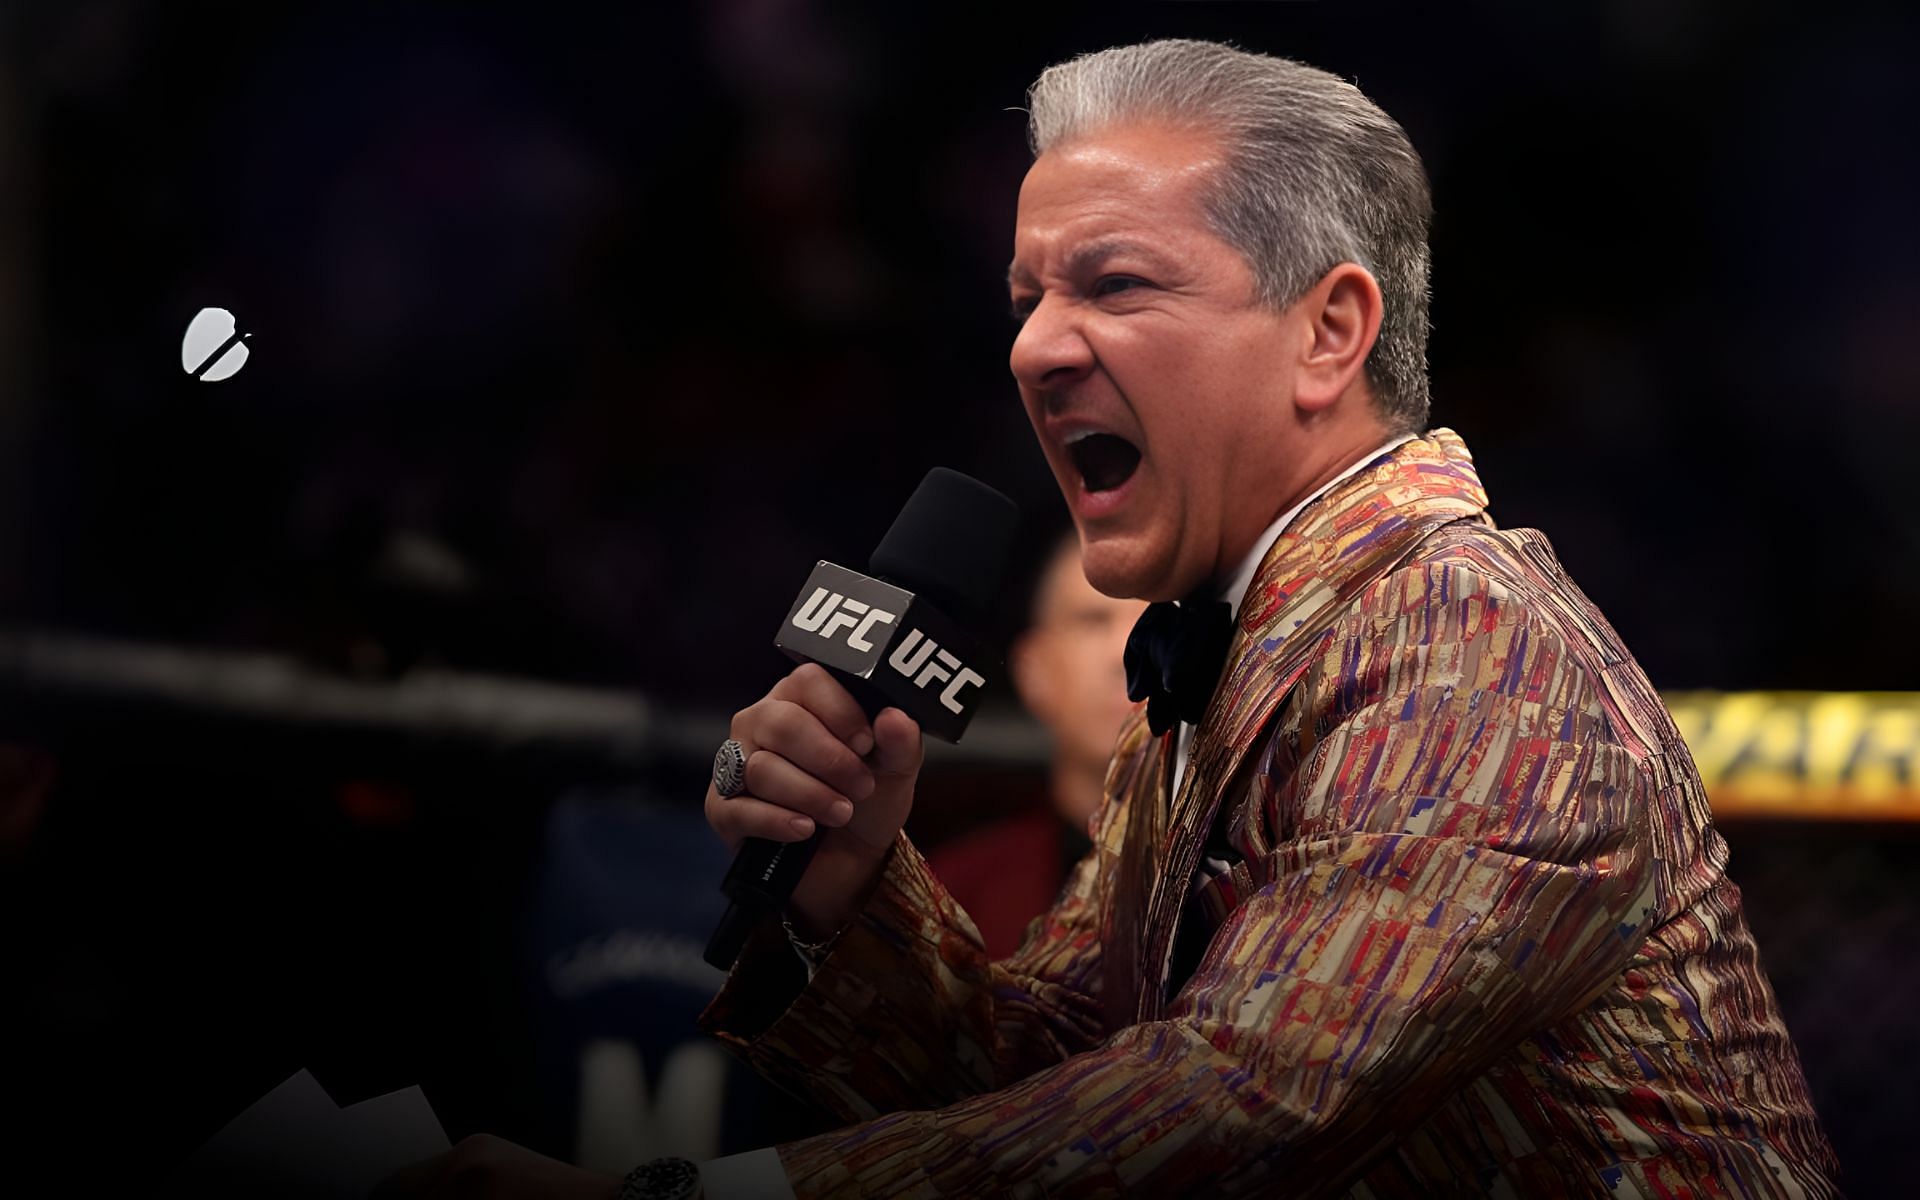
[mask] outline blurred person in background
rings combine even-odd
[[[1118,733],[1130,709],[1123,660],[1128,635],[1145,607],[1142,601],[1109,597],[1094,589],[1083,572],[1078,535],[1070,530],[1047,558],[1034,585],[1028,625],[1011,644],[1007,667],[1023,705],[1051,736],[1052,754],[1048,776],[1049,806],[1011,815],[942,843],[928,853],[929,866],[974,922],[990,955],[998,959],[1014,952],[1030,922],[1051,906],[1073,865],[1092,848],[1087,831],[1101,802],[1105,777]]]

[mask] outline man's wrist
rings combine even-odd
[[[811,943],[831,942],[855,921],[877,888],[895,849],[891,842],[884,849],[862,851],[847,847],[823,847],[795,892],[787,910],[788,930],[796,939]]]
[[[782,923],[790,943],[810,968],[816,968],[822,964],[845,929],[843,925],[824,938],[808,938],[797,928],[790,916],[782,916]]]
[[[840,910],[840,915],[830,917],[810,913],[794,904],[782,916],[782,924],[789,937],[797,947],[804,949],[816,946],[824,948],[833,944],[858,915],[858,906]]]

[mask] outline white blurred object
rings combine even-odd
[[[381,1179],[402,1167],[448,1151],[450,1143],[419,1087],[411,1087],[340,1109],[307,1070],[296,1073],[225,1126],[187,1161],[173,1185],[181,1195],[270,1195],[280,1197],[364,1198]]]
[[[727,1057],[717,1045],[695,1041],[676,1047],[659,1067],[656,1094],[650,1094],[646,1069],[636,1046],[621,1039],[596,1039],[582,1048],[575,1163],[584,1169],[620,1175],[651,1158],[670,1155],[700,1161],[714,1157],[719,1147]]]

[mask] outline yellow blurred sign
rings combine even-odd
[[[1699,770],[1716,817],[1863,820],[1920,820],[1920,693],[1740,693],[1684,692],[1664,696]]]

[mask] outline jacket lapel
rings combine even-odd
[[[1437,429],[1394,449],[1305,508],[1269,549],[1240,607],[1227,669],[1194,736],[1178,795],[1167,805],[1174,735],[1162,737],[1150,769],[1136,776],[1132,797],[1154,813],[1130,813],[1127,835],[1150,837],[1156,866],[1139,935],[1140,976],[1161,984],[1139,988],[1139,1020],[1156,1019],[1164,1007],[1169,956],[1197,859],[1228,783],[1235,778],[1287,694],[1312,663],[1317,640],[1366,588],[1408,555],[1432,530],[1461,519],[1485,519],[1486,498],[1464,442],[1449,429]],[[1122,743],[1146,732],[1143,719]]]

